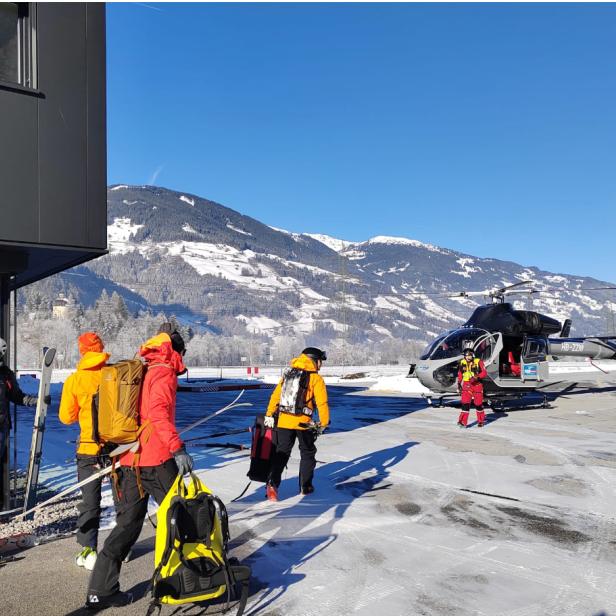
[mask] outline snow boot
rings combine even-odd
[[[97,559],[97,551],[90,547],[84,547],[79,554],[75,557],[75,564],[80,567],[84,567],[86,570],[91,571],[93,570]]]
[[[118,591],[110,595],[88,594],[88,597],[86,601],[85,608],[92,611],[98,611],[113,607],[123,607],[132,603],[133,599],[133,594],[125,592]]]
[[[478,409],[476,412],[477,416],[477,426],[482,428],[485,424],[485,413],[482,409]]]
[[[277,488],[271,484],[269,482],[266,486],[266,496],[269,501],[276,502],[278,501],[278,495]]]
[[[302,485],[301,493],[304,495],[308,495],[313,493],[314,491],[314,487],[312,484],[308,484],[303,486]]]
[[[459,427],[466,428],[469,415],[469,411],[462,411],[459,416],[457,424]]]

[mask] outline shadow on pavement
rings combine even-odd
[[[241,545],[260,536],[268,536],[268,540],[249,556],[243,557],[243,561],[253,569],[252,595],[260,593],[257,603],[251,606],[248,613],[252,616],[262,612],[283,595],[289,587],[303,580],[306,574],[296,572],[298,568],[328,548],[339,537],[334,531],[334,524],[343,518],[350,505],[358,498],[372,498],[377,491],[389,489],[392,484],[384,482],[389,476],[389,471],[406,457],[410,448],[418,444],[414,441],[377,451],[346,461],[332,462],[319,467],[315,476],[315,493],[290,506],[282,508],[274,515],[263,512],[261,516],[249,515],[247,519],[264,518],[258,524],[232,541],[232,547]],[[297,494],[297,479],[293,477],[282,482],[279,494],[284,503],[285,496]],[[239,501],[245,504],[262,502],[262,493],[260,491]],[[314,526],[322,515],[325,519],[321,524]],[[304,531],[309,524],[309,532]],[[273,529],[277,530],[271,535]]]

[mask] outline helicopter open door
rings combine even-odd
[[[521,377],[522,381],[529,380],[533,381],[542,380],[540,367],[542,362],[546,362],[548,351],[548,343],[546,337],[536,336],[526,336],[524,340],[521,361]]]
[[[498,377],[499,369],[499,364],[498,359],[503,347],[502,333],[487,333],[476,341],[474,345],[475,356],[482,360],[489,375],[493,378]]]

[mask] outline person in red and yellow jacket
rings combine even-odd
[[[299,481],[302,494],[311,494],[314,490],[312,481],[316,464],[316,450],[315,442],[318,434],[327,427],[330,421],[326,386],[323,379],[318,373],[323,362],[327,357],[325,352],[312,346],[303,350],[301,355],[291,361],[290,365],[298,379],[297,394],[302,399],[290,401],[281,399],[284,394],[283,387],[289,376],[285,376],[278,384],[271,396],[266,413],[265,422],[266,427],[273,428],[277,422],[276,436],[277,442],[269,480],[266,488],[268,500],[278,501],[278,489],[281,482],[282,473],[288,462],[296,439],[299,441],[300,455],[300,472]],[[314,422],[314,410],[318,410],[319,422]]]
[[[192,470],[193,462],[178,434],[175,423],[177,376],[186,371],[183,361],[185,346],[183,339],[171,324],[166,323],[161,326],[158,334],[141,346],[139,353],[145,361],[147,369],[141,392],[140,409],[140,424],[143,428],[139,438],[140,442],[139,455],[128,453],[121,457],[117,483],[116,525],[105,542],[90,579],[86,607],[90,609],[100,609],[125,605],[132,601],[132,595],[120,591],[119,578],[122,563],[139,537],[147,511],[148,497],[152,496],[158,504],[162,502],[179,472],[185,474]]]
[[[59,418],[61,422],[68,425],[79,422],[80,430],[77,449],[77,466],[78,480],[81,481],[100,471],[103,464],[100,447],[93,438],[92,402],[101,382],[101,370],[106,364],[110,355],[104,352],[104,345],[100,337],[94,332],[87,332],[78,337],[78,345],[81,358],[77,366],[77,371],[70,375],[64,383],[59,410]],[[84,486],[81,491],[82,499],[78,506],[77,533],[77,543],[83,547],[75,559],[76,564],[89,570],[93,569],[97,556],[98,533],[100,524],[102,477]]]
[[[461,402],[462,410],[459,416],[458,423],[460,427],[466,428],[469,415],[471,402],[475,404],[478,428],[485,426],[485,413],[483,409],[483,388],[482,379],[487,378],[487,373],[483,361],[475,357],[473,349],[466,349],[464,352],[464,358],[460,361],[458,373],[458,387],[461,394]]]

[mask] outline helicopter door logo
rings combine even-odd
[[[537,378],[538,370],[538,364],[536,363],[532,363],[528,364],[524,365],[523,373],[524,377],[533,378]]]

